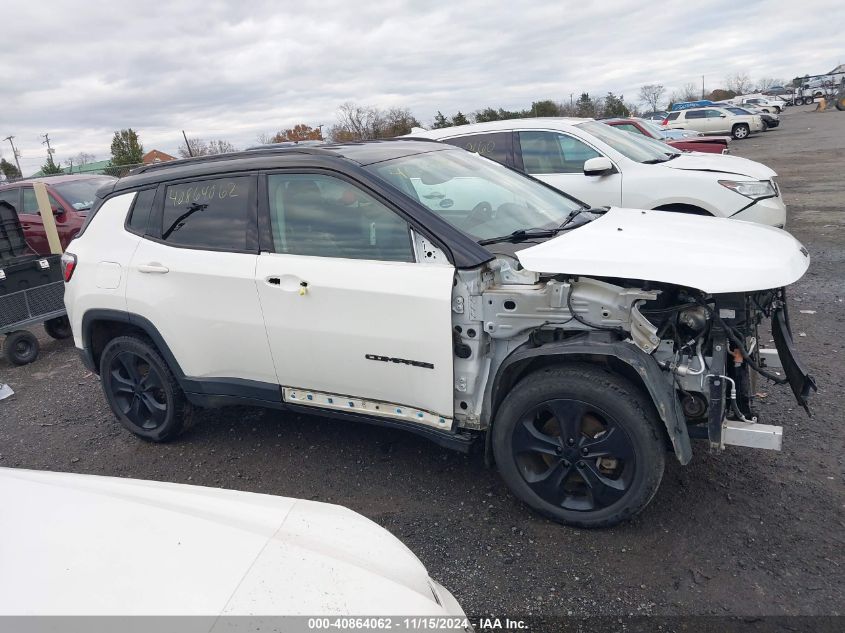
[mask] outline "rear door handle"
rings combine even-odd
[[[166,267],[157,262],[151,262],[146,264],[140,264],[138,267],[139,272],[144,273],[149,273],[164,274],[169,272],[169,268]]]

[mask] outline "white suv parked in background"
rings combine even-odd
[[[695,108],[670,112],[662,124],[671,129],[690,129],[706,134],[729,134],[736,139],[743,139],[754,133],[765,131],[762,116],[753,114],[741,115],[721,107],[710,106],[710,107]]]
[[[568,194],[595,206],[619,206],[725,217],[783,227],[786,221],[786,208],[775,181],[776,173],[764,165],[741,157],[693,152],[681,152],[661,142],[628,133],[589,119],[534,118],[507,120],[429,130],[415,129],[408,137],[436,139],[475,152],[535,177]]]

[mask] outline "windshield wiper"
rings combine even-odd
[[[570,223],[580,214],[587,212],[601,215],[607,212],[610,207],[582,207],[573,210],[559,227],[550,229],[519,229],[507,235],[484,239],[477,242],[482,246],[505,242],[516,243],[532,239],[550,238],[565,230]]]

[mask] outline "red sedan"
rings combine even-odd
[[[0,201],[5,202],[17,212],[27,242],[32,250],[41,255],[51,254],[42,219],[39,212],[33,187],[33,182],[44,182],[47,186],[47,190],[62,248],[66,248],[68,244],[79,231],[95,199],[95,194],[98,188],[115,180],[114,176],[74,174],[27,179],[0,186]]]
[[[651,122],[635,118],[615,118],[601,121],[606,124],[613,126],[631,133],[638,134],[663,142],[679,150],[724,154],[729,153],[728,145],[732,138],[725,136],[690,136],[686,131],[674,130],[664,130]]]

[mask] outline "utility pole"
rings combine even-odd
[[[42,140],[42,145],[45,144],[47,145],[48,157],[49,159],[51,156],[55,151],[51,146],[49,136],[47,132],[43,136],[45,140],[43,142]]]
[[[320,136],[320,140],[324,140],[322,132],[322,128],[324,127],[324,124],[318,124],[317,127],[319,131]]]
[[[182,130],[183,137],[185,141],[187,150],[189,154],[190,157],[193,157],[193,152],[185,132],[186,131]]]
[[[13,142],[14,136],[10,135],[4,139],[9,141],[13,151],[13,155],[15,159],[18,170],[22,177],[22,173],[19,162],[19,152],[15,147]]]
[[[704,100],[705,96],[705,78],[703,74],[702,77],[702,88],[701,99]]]

